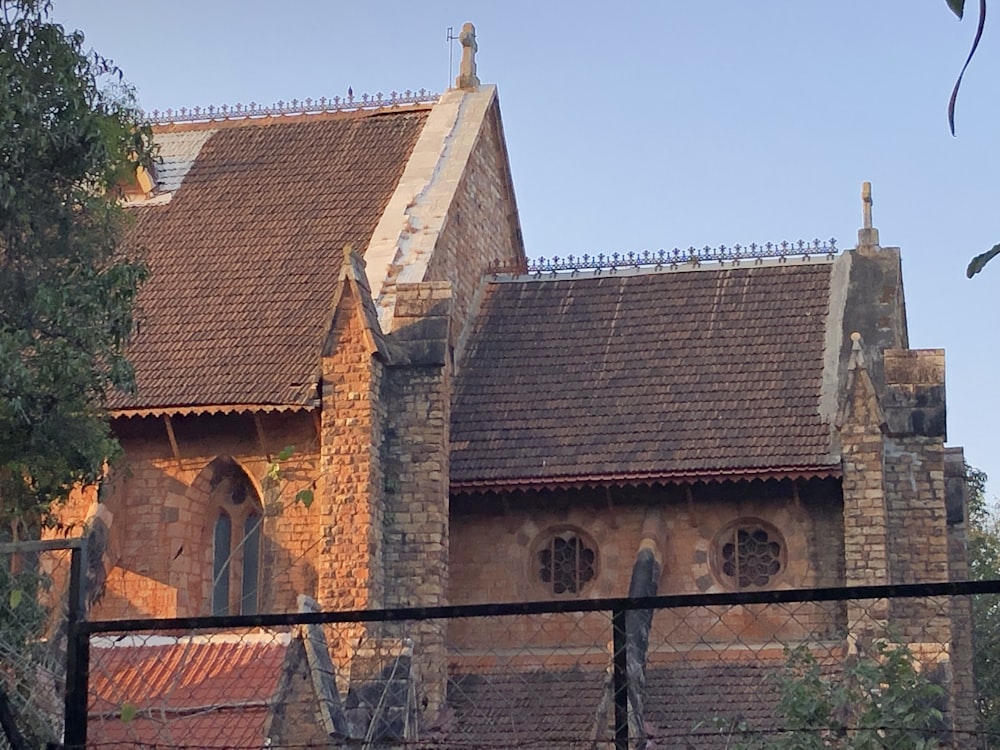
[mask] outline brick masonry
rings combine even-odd
[[[211,612],[214,525],[226,486],[219,477],[222,466],[233,467],[248,480],[263,514],[262,611],[292,611],[298,594],[311,595],[327,609],[362,609],[386,606],[445,604],[448,600],[448,437],[452,351],[471,316],[484,270],[493,262],[524,264],[524,254],[495,91],[484,91],[450,95],[457,133],[439,157],[430,138],[415,159],[437,158],[448,179],[434,188],[423,212],[441,210],[438,229],[423,238],[422,279],[390,272],[393,335],[387,340],[375,329],[361,294],[370,294],[364,281],[341,284],[321,365],[321,409],[290,414],[226,414],[120,419],[115,423],[125,449],[125,462],[115,470],[108,506],[114,513],[114,561],[106,592],[95,617],[188,616]],[[444,629],[430,624],[419,632],[397,633],[388,628],[341,630],[330,641],[336,660],[346,665],[359,638],[412,639],[415,643],[414,669],[424,686],[428,707],[437,708],[444,696]],[[295,445],[294,456],[282,466],[281,495],[270,494],[264,481],[274,456],[287,445]],[[83,518],[91,501],[80,497],[68,506],[65,519]],[[308,509],[291,501],[300,490],[314,491],[315,503]],[[462,115],[460,100],[467,99],[473,115]],[[239,551],[231,562],[238,569]],[[442,120],[441,138],[449,126]]]
[[[467,167],[458,185],[433,257],[429,262],[425,280],[450,281],[453,291],[451,345],[460,349],[467,332],[467,326],[474,317],[477,295],[487,269],[494,263],[517,267],[525,266],[525,256],[504,139],[498,100],[494,99],[472,150]]]
[[[782,569],[770,585],[796,587],[936,581],[964,576],[964,510],[947,483],[960,481],[943,448],[944,378],[942,353],[908,350],[897,252],[866,245],[852,260],[841,339],[841,407],[835,432],[841,451],[842,478],[749,480],[449,496],[451,392],[457,358],[470,333],[486,270],[494,261],[516,266],[525,262],[497,101],[491,93],[476,131],[460,134],[469,150],[448,190],[432,243],[420,263],[389,271],[384,289],[393,296],[386,336],[373,322],[375,305],[363,280],[341,284],[322,361],[321,408],[286,413],[224,414],[120,419],[115,423],[126,457],[114,471],[106,503],[114,516],[111,547],[114,566],[95,617],[185,616],[208,613],[212,590],[212,532],[225,486],[220,471],[233,465],[248,480],[263,513],[262,611],[293,611],[297,594],[313,595],[324,609],[344,610],[537,599],[554,596],[538,575],[538,546],[554,531],[573,530],[596,549],[595,575],[578,596],[624,596],[639,546],[652,541],[662,558],[659,594],[726,591],[717,560],[720,532],[739,518],[756,519],[779,532],[783,547]],[[859,638],[895,632],[912,642],[954,643],[953,664],[968,673],[968,614],[956,609],[950,619],[917,605],[876,602],[863,605],[803,605],[794,614],[772,607],[736,607],[723,612],[664,612],[654,619],[650,660],[658,659],[656,646],[681,643],[764,644],[775,638],[829,638],[847,630]],[[329,640],[337,666],[349,665],[362,639],[374,648],[412,640],[414,675],[430,714],[444,701],[449,642],[462,644],[463,660],[482,660],[496,648],[520,649],[529,639],[537,649],[599,651],[609,634],[606,614],[594,613],[535,621],[339,627]],[[275,456],[290,444],[295,455],[283,464],[280,493],[271,493],[264,481]],[[80,520],[93,499],[82,492],[71,500],[64,519]],[[304,488],[316,492],[310,509],[290,500]],[[861,332],[860,356],[852,356],[848,332]]]
[[[381,531],[386,580],[386,607],[433,606],[448,604],[449,554],[449,518],[448,465],[450,390],[448,359],[448,337],[452,298],[451,283],[445,282],[398,285],[392,340],[400,361],[386,371],[381,400],[386,427],[383,445],[385,509]],[[444,701],[447,676],[444,624],[439,622],[424,622],[385,628],[386,637],[406,637],[414,642],[412,667],[422,696],[431,712],[436,712]]]
[[[322,607],[345,610],[376,608],[382,605],[382,552],[378,537],[382,522],[382,475],[381,458],[382,426],[377,411],[383,368],[366,341],[358,302],[347,289],[337,307],[330,351],[323,361],[321,483],[316,513],[320,520],[321,543],[319,570],[318,601]]]
[[[280,494],[264,509],[262,578],[270,583],[261,590],[261,608],[271,610],[294,608],[295,596],[303,589],[315,590],[316,576],[309,550],[315,546],[316,524],[308,510],[292,501],[297,491],[314,487],[318,463],[318,438],[312,414],[260,414],[260,431],[251,416],[232,414],[175,417],[170,420],[179,453],[173,453],[162,418],[119,420],[115,425],[124,449],[124,459],[113,469],[103,500],[114,517],[109,561],[111,568],[105,594],[92,614],[100,618],[190,616],[210,613],[213,526],[219,510],[211,491],[213,469],[221,458],[231,458],[249,480],[257,496],[250,501],[263,505],[262,481],[272,460],[285,446],[295,446],[293,458],[283,464]],[[65,516],[83,518],[90,501],[85,495],[72,497]]]
[[[755,481],[548,492],[458,496],[453,500],[450,573],[450,600],[454,604],[551,599],[554,595],[539,576],[536,552],[540,541],[554,530],[573,529],[595,544],[598,556],[595,580],[581,592],[584,597],[626,596],[636,554],[649,529],[644,528],[649,510],[657,508],[662,518],[655,541],[663,556],[658,594],[715,593],[729,590],[712,563],[719,531],[740,518],[756,518],[775,528],[784,540],[786,565],[774,582],[779,589],[843,584],[843,550],[831,528],[839,530],[842,520],[839,488],[835,480]],[[724,613],[663,611],[654,618],[650,644],[693,643],[718,638],[724,644],[736,632],[747,642],[771,640],[777,632],[790,639],[808,633],[824,637],[845,626],[842,615],[823,605],[798,607],[792,619],[787,611],[773,608],[734,608]],[[558,649],[571,642],[581,646],[608,638],[607,615],[580,615],[571,626],[569,618],[554,618],[540,635],[531,621],[453,622],[449,637],[467,653],[479,648],[485,653],[503,643],[513,648],[520,638],[530,637],[537,646]]]

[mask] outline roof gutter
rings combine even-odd
[[[259,413],[280,412],[308,412],[319,408],[319,402],[300,404],[239,404],[168,406],[114,409],[110,410],[111,419],[126,419],[150,417],[202,415]]]
[[[829,465],[786,467],[714,469],[702,471],[623,473],[565,476],[464,480],[451,480],[450,485],[451,493],[483,493],[500,491],[578,489],[589,487],[670,484],[692,484],[698,482],[709,482],[824,478],[842,476],[842,466],[838,463]]]

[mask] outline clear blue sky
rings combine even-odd
[[[945,116],[947,100],[974,33],[975,19],[955,20],[942,0],[843,0],[823,3],[786,0],[692,2],[379,2],[219,0],[55,0],[55,17],[86,33],[88,44],[121,65],[146,109],[285,100],[424,87],[441,91],[450,81],[446,28],[471,20],[478,26],[480,79],[498,85],[524,235],[530,257],[833,237],[844,250],[854,245],[861,220],[860,183],[873,181],[874,215],[883,246],[902,247],[911,347],[946,349],[950,445],[965,445],[968,461],[992,475],[991,497],[1000,485],[1000,390],[996,376],[1000,258],[974,281],[963,277],[968,258],[1000,241],[1000,95],[1000,16],[990,19],[981,49],[966,76],[958,107],[958,139],[950,137]]]

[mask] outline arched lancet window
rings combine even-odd
[[[256,514],[245,517],[243,535],[244,545],[241,588],[241,601],[240,610],[241,614],[256,614],[258,610],[258,594],[260,571],[261,524],[263,516]]]
[[[228,614],[229,606],[230,563],[231,549],[231,519],[223,510],[216,520],[214,532],[212,605],[212,615]]]
[[[214,615],[237,614],[256,614],[259,608],[259,596],[262,536],[261,529],[263,518],[261,503],[250,480],[238,465],[230,459],[225,459],[218,465],[211,481],[210,505],[216,512],[213,531],[211,610]]]

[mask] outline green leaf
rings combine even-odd
[[[138,707],[134,704],[126,702],[123,702],[121,706],[121,720],[126,723],[133,721],[138,712]]]
[[[134,386],[131,368],[125,363],[126,345],[135,328],[132,306],[145,270],[120,244],[129,220],[114,190],[137,162],[153,158],[150,128],[143,124],[131,88],[118,82],[118,71],[110,62],[83,47],[83,33],[68,31],[49,17],[50,0],[11,0],[3,2],[0,26],[0,160],[0,295],[3,323],[0,327],[0,436],[0,519],[5,529],[46,523],[54,502],[65,499],[73,485],[94,483],[102,474],[104,463],[118,454],[105,405],[115,389]],[[18,617],[37,599],[28,587]]]
[[[283,448],[278,454],[276,460],[279,462],[283,462],[287,461],[294,455],[295,447],[292,445],[288,445]]]
[[[10,591],[9,601],[9,605],[12,610],[18,608],[23,598],[23,591],[20,589],[14,589]]]
[[[964,0],[946,0],[947,4],[949,8],[959,19],[963,19],[964,7]]]
[[[1000,255],[1000,244],[996,244],[988,251],[974,257],[970,262],[967,268],[966,273],[968,278],[972,278],[976,274],[980,272],[988,262],[998,255]]]
[[[295,502],[300,503],[307,509],[310,507],[314,500],[314,494],[312,490],[306,489],[298,492],[295,497]]]

